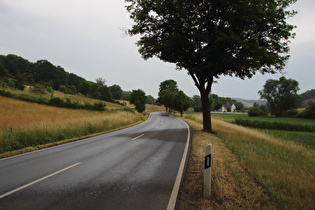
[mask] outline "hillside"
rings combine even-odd
[[[306,106],[308,101],[312,101],[315,102],[315,89],[310,89],[312,90],[309,90],[305,92],[300,95],[300,107],[304,107]]]
[[[10,54],[8,55],[0,55],[0,87],[9,88],[14,88],[24,90],[26,85],[39,87],[62,92],[66,94],[77,94],[79,93],[87,97],[112,102],[116,99],[121,99],[123,92],[119,86],[115,85],[108,87],[105,84],[105,79],[97,78],[96,82],[88,81],[83,78],[72,73],[67,72],[63,67],[57,66],[46,60],[39,60],[33,63],[19,56]],[[120,90],[119,94],[116,93]]]

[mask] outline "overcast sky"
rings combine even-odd
[[[129,91],[137,89],[143,89],[147,95],[157,96],[160,82],[169,79],[177,81],[178,87],[190,97],[199,93],[192,80],[185,70],[179,71],[175,70],[175,64],[165,63],[155,58],[146,61],[142,59],[135,44],[138,38],[124,35],[124,29],[130,28],[132,23],[126,10],[124,0],[0,0],[0,55],[14,54],[20,56],[32,62],[43,59],[47,60],[55,65],[59,65],[69,72],[74,73],[88,80],[93,81],[100,77],[105,79],[108,86],[119,84],[123,90]],[[311,89],[315,89],[315,74],[313,62],[315,58],[315,0],[299,0],[296,4],[291,7],[299,12],[294,18],[291,18],[287,21],[297,26],[296,37],[291,44],[291,57],[285,69],[285,78],[292,78],[298,81],[301,93]],[[229,77],[222,77],[213,85],[212,92],[222,97],[234,97],[248,99],[259,99],[258,91],[262,89],[267,79],[277,79],[283,75],[263,75],[258,74],[254,78],[245,80]]]

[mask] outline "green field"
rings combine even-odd
[[[225,114],[217,113],[213,113],[210,115],[214,118],[221,118],[222,120],[231,122],[235,119],[243,119],[262,121],[276,122],[280,122],[296,124],[303,124],[315,126],[315,120],[313,119],[296,118],[292,118],[288,117],[287,118],[271,117],[250,117],[246,114]]]
[[[213,119],[214,118],[223,120],[227,122],[232,122],[232,123],[237,119],[242,119],[252,121],[254,122],[257,121],[272,123],[277,122],[277,123],[290,124],[297,127],[304,125],[308,126],[315,127],[315,121],[314,119],[292,118],[287,118],[265,117],[249,117],[248,115],[244,114],[219,114],[216,113],[212,114]],[[257,130],[261,131],[268,134],[269,135],[279,138],[286,141],[292,141],[296,143],[310,148],[315,150],[315,132],[293,131],[282,130],[260,129],[257,128]]]

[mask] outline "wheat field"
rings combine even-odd
[[[134,113],[126,111],[105,111],[101,112],[97,111],[81,110],[75,110],[53,107],[32,103],[25,102],[3,97],[0,97],[0,151],[1,153],[18,149],[30,146],[35,146],[41,144],[49,143],[62,140],[106,131],[129,125],[138,122],[142,121],[142,114]]]

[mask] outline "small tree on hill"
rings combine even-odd
[[[136,90],[133,90],[130,96],[130,103],[135,105],[136,110],[141,113],[141,112],[145,111],[145,108],[146,96],[144,91],[140,89]]]

